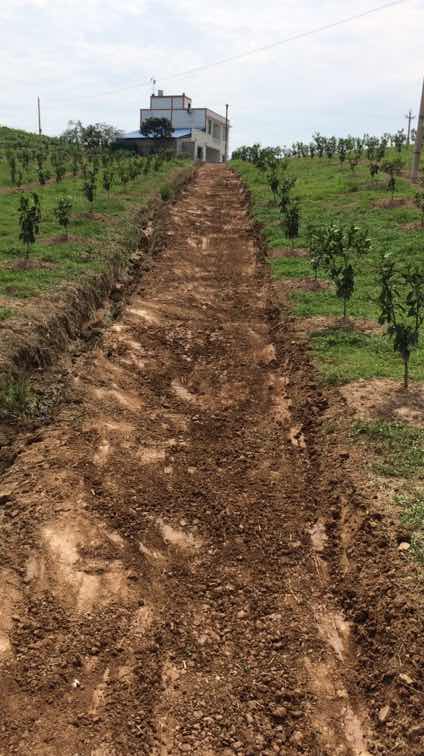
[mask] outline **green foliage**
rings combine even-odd
[[[103,172],[102,181],[103,187],[106,192],[107,192],[108,196],[110,196],[110,192],[113,184],[114,182],[114,174],[113,170],[109,170],[105,168]]]
[[[370,175],[372,179],[375,179],[378,174],[380,170],[380,165],[379,163],[374,161],[370,161],[369,164],[369,169]]]
[[[300,218],[300,212],[299,203],[293,199],[286,207],[285,212],[285,225],[287,237],[292,240],[299,236]]]
[[[72,207],[72,198],[69,196],[62,195],[64,196],[59,197],[56,207],[54,209],[54,214],[60,226],[64,227],[66,238],[68,237],[68,227],[70,222]]]
[[[421,214],[421,226],[424,227],[424,191],[420,191],[415,194],[414,201],[416,207],[420,210]]]
[[[35,242],[41,220],[41,210],[38,196],[35,192],[30,197],[25,195],[21,195],[19,206],[19,221],[20,231],[19,238],[25,246],[25,256],[28,260],[30,248]]]
[[[160,195],[163,202],[169,201],[172,198],[173,194],[171,187],[167,184],[160,187]]]
[[[90,204],[92,210],[97,188],[97,175],[95,169],[87,169],[86,179],[83,185],[83,192],[87,200]]]
[[[172,124],[170,120],[166,118],[151,117],[142,122],[140,130],[141,134],[148,138],[154,139],[160,141],[171,138],[173,130]]]
[[[409,375],[409,364],[411,352],[418,347],[421,328],[424,321],[424,271],[417,268],[410,268],[402,271],[390,255],[386,255],[383,259],[379,269],[380,290],[379,300],[380,312],[379,323],[383,325],[388,324],[388,335],[392,339],[394,351],[400,355],[404,366],[404,388],[408,389]]]
[[[8,380],[3,379],[0,383],[0,419],[21,418],[32,414],[36,406],[36,400],[29,383],[27,379]]]
[[[68,127],[62,135],[61,138],[63,142],[73,145],[80,146],[91,154],[99,152],[107,148],[119,137],[121,132],[113,126],[103,123],[90,124],[84,127],[81,121],[69,121]]]
[[[346,320],[347,312],[347,304],[351,298],[355,287],[355,271],[353,266],[361,256],[365,255],[369,251],[371,244],[367,232],[355,225],[345,226],[331,224],[323,229],[320,236],[315,235],[314,240],[316,244],[319,239],[321,245],[320,260],[327,270],[331,279],[335,285],[337,297],[343,300],[343,316]]]
[[[397,159],[398,160],[387,161],[382,165],[382,169],[389,177],[387,185],[387,189],[391,194],[393,200],[397,185],[395,177],[399,175],[403,165],[401,160]]]
[[[288,205],[289,205],[291,197],[291,191],[294,187],[297,181],[296,177],[285,177],[280,180],[279,184],[278,199],[278,203],[281,215],[285,214]]]

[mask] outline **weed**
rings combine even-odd
[[[411,537],[410,541],[412,554],[419,563],[424,564],[424,495],[417,495],[413,498],[404,496],[397,497],[397,503],[403,507],[403,511],[400,520],[402,524],[411,530]]]
[[[356,422],[353,428],[353,436],[360,439],[365,438],[373,447],[377,460],[373,465],[374,469],[378,474],[388,477],[395,477],[424,479],[424,429],[416,428],[398,422],[373,421],[375,422]]]
[[[15,418],[29,416],[35,413],[37,401],[28,380],[24,378],[14,380],[4,380],[0,387],[0,417],[5,419],[9,417]]]

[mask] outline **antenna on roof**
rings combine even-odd
[[[150,80],[152,84],[152,95],[155,95],[155,89],[156,83],[157,83],[155,78],[153,76]]]

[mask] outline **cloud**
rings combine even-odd
[[[284,144],[299,139],[309,139],[314,130],[337,134],[392,131],[404,125],[404,114],[410,107],[417,109],[422,72],[422,30],[424,26],[423,0],[411,0],[373,15],[220,66],[213,63],[368,10],[379,0],[348,0],[271,0],[261,4],[254,0],[230,3],[224,0],[203,5],[191,0],[83,0],[14,0],[0,9],[3,37],[0,57],[3,79],[0,100],[0,122],[33,130],[36,125],[36,97],[41,96],[45,132],[61,133],[70,117],[86,122],[104,120],[126,130],[137,127],[139,108],[147,105],[150,91],[149,80],[154,75],[162,87],[171,92],[185,91],[193,96],[194,105],[205,105],[222,113],[226,102],[231,103],[232,145],[255,142]],[[182,76],[178,73],[211,63],[210,69]]]

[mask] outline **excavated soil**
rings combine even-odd
[[[346,453],[322,440],[321,424],[329,403],[317,387],[304,347],[294,341],[289,319],[279,313],[248,212],[248,203],[238,178],[223,166],[204,166],[171,211],[166,231],[168,243],[114,324],[106,328],[98,346],[75,361],[69,394],[54,422],[30,438],[0,483],[0,660],[1,668],[0,755],[77,756],[278,754],[349,755],[423,753],[418,704],[423,690],[416,671],[402,667],[403,679],[396,681],[401,626],[394,621],[390,638],[385,632],[394,615],[375,617],[374,607],[364,605],[371,582],[379,579],[373,548],[374,528],[363,530],[365,547],[356,552],[351,543],[369,514],[344,471]],[[384,680],[389,640],[396,655]],[[391,700],[383,698],[386,681]]]

